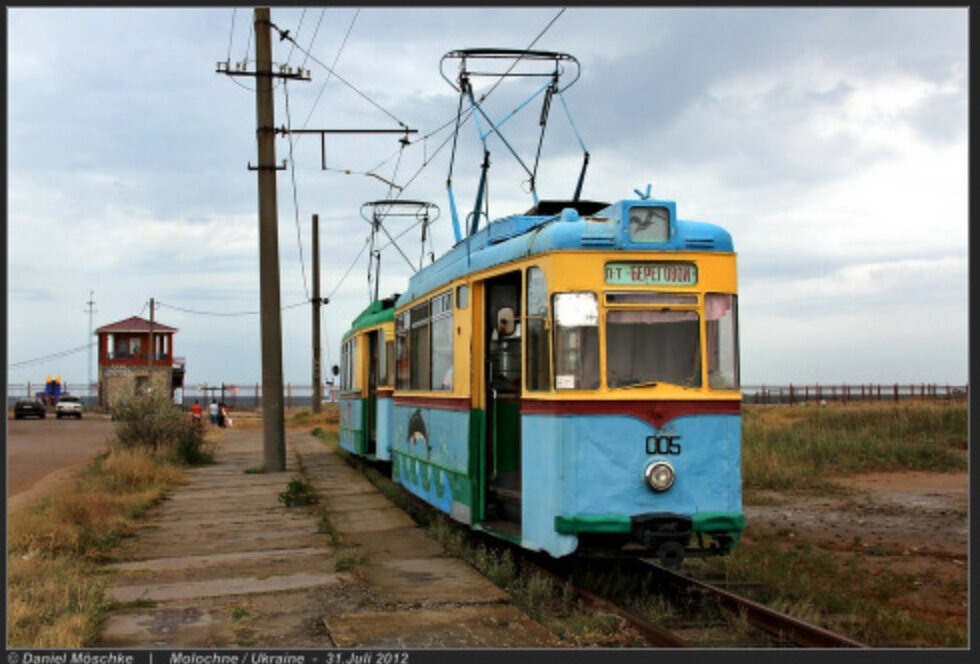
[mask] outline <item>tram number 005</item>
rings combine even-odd
[[[650,436],[646,438],[646,454],[669,455],[677,455],[681,454],[681,445],[678,441],[681,436],[669,435],[661,435],[657,436]]]

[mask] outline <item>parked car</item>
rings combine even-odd
[[[44,404],[38,399],[21,399],[16,402],[14,408],[14,419],[22,419],[30,416],[34,416],[44,419],[46,416],[46,409]]]
[[[55,407],[56,413],[56,417],[59,419],[63,417],[71,417],[82,418],[82,405],[79,397],[75,396],[66,395],[61,397]]]

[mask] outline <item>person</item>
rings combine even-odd
[[[232,426],[232,420],[229,415],[228,408],[226,404],[222,404],[220,411],[221,426],[228,428]]]
[[[218,414],[219,410],[217,402],[213,398],[209,406],[209,418],[212,425],[218,425]]]
[[[202,410],[198,400],[195,401],[192,407],[192,420],[194,424],[201,424],[201,414]]]
[[[225,427],[225,423],[226,407],[223,401],[218,406],[218,411],[217,418],[218,426],[221,428]]]

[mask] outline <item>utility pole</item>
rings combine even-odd
[[[313,213],[312,218],[313,273],[312,324],[312,348],[313,362],[312,371],[313,393],[313,404],[312,409],[314,413],[321,413],[322,396],[320,330],[320,307],[321,303],[320,294],[319,251],[318,215]]]
[[[147,350],[148,364],[148,369],[147,386],[149,391],[152,391],[153,364],[154,362],[155,349],[153,336],[155,301],[151,296],[149,304],[150,313],[149,326],[149,342]]]
[[[264,466],[266,472],[283,472],[286,460],[283,404],[282,345],[276,183],[274,107],[270,10],[267,6],[254,9],[254,29],[256,40],[256,104],[258,163],[257,169],[258,185],[260,270],[260,302],[263,391]]]
[[[89,307],[87,311],[89,315],[89,329],[88,340],[89,344],[88,363],[88,396],[91,402],[92,392],[92,387],[93,383],[92,378],[92,352],[94,344],[92,341],[93,333],[93,320],[92,316],[95,311],[93,307],[95,303],[93,298],[94,294],[94,291],[90,290],[90,300],[85,303],[89,305]]]

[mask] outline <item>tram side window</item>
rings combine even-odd
[[[376,352],[378,365],[377,370],[377,377],[378,385],[387,385],[386,378],[387,366],[387,358],[385,352],[385,334],[384,329],[379,329],[377,339],[377,348],[371,351]]]
[[[527,387],[528,391],[549,391],[551,386],[548,330],[546,326],[548,312],[547,284],[543,270],[538,267],[530,267],[527,272],[527,336],[526,359]]]
[[[606,317],[607,385],[611,388],[657,383],[665,383],[687,387],[701,387],[700,329],[698,312],[654,310],[609,311]]]
[[[555,324],[555,347],[554,351],[555,371],[555,385],[556,389],[590,390],[599,388],[599,332],[598,299],[594,293],[579,292],[577,293],[561,293],[553,296],[553,304]]]
[[[340,390],[347,390],[347,375],[346,371],[347,363],[347,357],[348,347],[346,342],[343,342],[341,349],[341,360],[340,365],[341,369],[340,376]]]
[[[453,390],[453,302],[452,291],[434,297],[431,303],[432,318],[431,323],[431,373],[433,390]]]
[[[355,369],[356,347],[356,337],[353,337],[342,345],[342,354],[341,363],[342,367],[341,376],[341,390],[357,390]]]
[[[385,371],[383,375],[383,383],[385,386],[389,386],[393,385],[393,376],[395,364],[395,341],[388,339],[385,344]]]
[[[706,335],[709,387],[716,389],[739,389],[737,325],[737,299],[736,295],[708,293],[705,298]]]
[[[410,319],[409,312],[404,312],[396,317],[396,346],[395,353],[396,389],[405,390],[410,388],[410,352],[409,337]]]
[[[429,390],[431,385],[430,366],[430,348],[429,311],[430,305],[428,301],[411,309],[410,321],[411,325],[409,339],[410,349],[410,389],[417,390]]]

